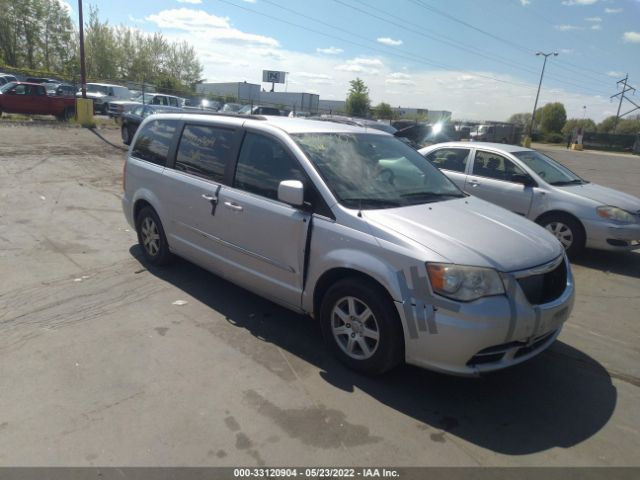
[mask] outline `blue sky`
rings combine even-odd
[[[455,118],[503,120],[513,113],[532,110],[543,58],[535,56],[535,51],[558,52],[559,57],[549,57],[540,102],[561,101],[567,106],[568,116],[582,118],[585,105],[587,115],[597,121],[616,112],[617,105],[608,100],[616,91],[616,81],[628,74],[633,85],[640,87],[640,0],[251,0],[161,0],[149,1],[97,0],[83,4],[98,6],[102,19],[150,32],[159,31],[173,40],[187,40],[196,47],[204,67],[204,76],[211,81],[246,81],[260,84],[262,69],[290,71],[287,90],[319,93],[321,98],[344,99],[351,79],[361,77],[369,87],[373,103],[385,101],[393,105],[452,110]]]

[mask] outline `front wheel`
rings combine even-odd
[[[584,248],[586,239],[583,227],[577,219],[568,215],[559,213],[555,213],[544,216],[537,222],[554,235],[560,242],[563,246],[569,257],[573,258],[580,254]]]
[[[147,206],[140,211],[136,218],[136,229],[139,243],[142,248],[145,258],[151,263],[158,266],[167,264],[171,260],[171,255],[166,237],[160,220],[157,214],[152,208]]]
[[[370,280],[358,278],[346,278],[333,285],[324,296],[321,306],[320,317],[324,337],[329,347],[337,358],[343,363],[354,370],[370,375],[381,374],[393,368],[402,362],[404,353],[404,341],[399,317],[391,299],[386,291]]]

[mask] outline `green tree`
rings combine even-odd
[[[346,106],[345,106],[347,114],[351,116],[364,117],[368,115],[370,108],[370,102],[368,88],[362,80],[358,78],[354,80],[350,81],[350,87],[346,101]]]
[[[559,102],[555,102],[553,103],[549,103],[535,112],[535,120],[537,125],[539,125],[540,129],[543,133],[560,133],[566,121],[566,111],[563,104]]]
[[[640,118],[619,118],[615,132],[616,134],[633,134],[640,133]],[[613,133],[616,122],[616,116],[611,116],[604,119],[597,127],[597,131],[600,133]]]
[[[574,119],[576,118],[567,120],[563,128],[562,129],[562,133],[565,135],[572,133],[575,127],[583,128],[584,131],[593,132],[597,131],[596,126],[594,121],[590,119]]]
[[[519,126],[525,131],[527,130],[530,124],[532,115],[531,113],[517,113],[510,116],[508,122]]]
[[[392,107],[388,103],[382,102],[373,108],[373,116],[379,119],[391,120],[395,117]]]

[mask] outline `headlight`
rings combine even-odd
[[[463,301],[470,301],[483,297],[504,294],[504,286],[500,277],[494,269],[478,267],[462,266],[447,264],[428,263],[427,269],[432,288],[435,293],[453,299]]]
[[[595,209],[598,216],[608,219],[624,223],[635,223],[636,219],[632,214],[622,209],[616,207],[610,206],[602,206]]]

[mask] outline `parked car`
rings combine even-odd
[[[123,100],[109,102],[108,109],[109,116],[117,118],[134,108],[140,105],[152,105],[177,107],[183,107],[185,104],[185,98],[170,95],[155,93],[146,93],[131,101]]]
[[[17,78],[13,75],[4,73],[0,73],[0,86],[4,85],[11,82],[17,82]]]
[[[541,152],[517,146],[487,143],[468,143],[456,142],[436,145],[419,150],[425,157],[438,167],[465,192],[501,206],[538,223],[554,234],[563,245],[570,256],[577,255],[585,247],[607,250],[630,250],[640,248],[640,199],[631,195],[588,182],[567,168]]]
[[[484,124],[480,125],[474,129],[470,129],[469,136],[470,140],[476,142],[496,142],[506,144],[517,144],[521,135],[521,128],[515,124],[506,123],[502,124]]]
[[[176,113],[182,111],[182,110],[176,107],[153,105],[137,105],[130,111],[122,115],[121,136],[124,144],[129,145],[141,123],[147,116],[158,113]]]
[[[248,105],[243,106],[238,112],[240,114],[260,115],[281,116],[281,112],[278,108],[265,106],[255,105],[254,106]]]
[[[28,114],[54,115],[60,120],[67,120],[75,115],[75,99],[69,98],[48,96],[44,85],[32,83],[20,82],[10,82],[0,88],[0,112]]]
[[[120,100],[127,100],[131,97],[128,88],[117,85],[97,83],[88,83],[87,86],[86,91],[87,98],[93,100],[95,113],[107,114],[109,102]],[[77,98],[82,96],[82,92],[80,91],[76,93]]]
[[[220,110],[220,112],[228,113],[232,113],[239,112],[243,107],[243,105],[236,103],[225,103]]]
[[[60,96],[64,96],[75,97],[75,95],[77,91],[77,87],[71,84],[66,84],[62,83],[56,87],[55,94],[55,95]]]
[[[443,372],[469,376],[500,369],[531,359],[553,343],[572,309],[574,294],[572,272],[561,244],[550,233],[534,223],[480,199],[466,195],[420,154],[386,132],[343,124],[282,117],[251,118],[233,115],[197,115],[180,113],[149,116],[138,129],[125,162],[122,206],[128,223],[135,229],[146,261],[156,265],[166,264],[175,253],[237,284],[297,312],[306,313],[319,321],[331,350],[349,367],[372,375],[385,371],[403,361]]]
[[[27,83],[35,83],[39,84],[54,83],[60,83],[60,81],[56,79],[39,77],[29,77],[25,79],[26,84]]]

